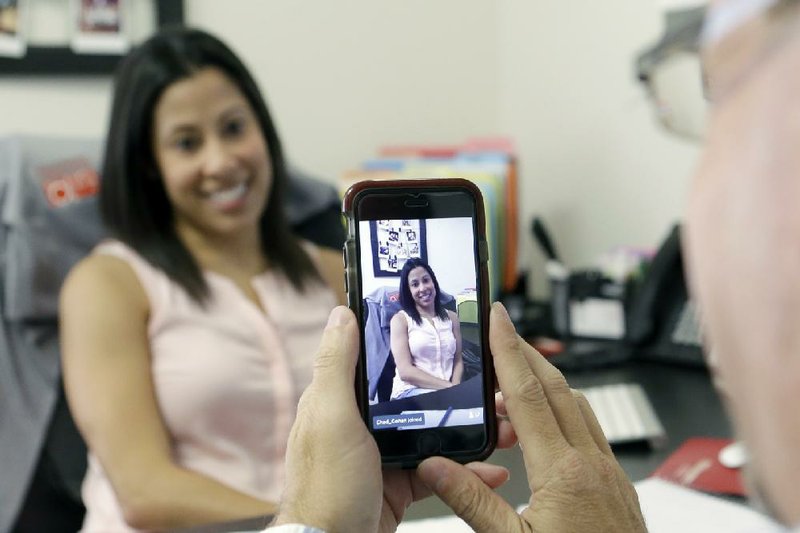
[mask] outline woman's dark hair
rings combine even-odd
[[[400,281],[399,298],[402,309],[420,326],[422,321],[409,287],[408,276],[410,271],[418,267],[424,267],[431,277],[436,293],[434,300],[434,306],[435,314],[444,321],[448,320],[449,316],[446,309],[441,303],[441,291],[436,277],[430,266],[425,262],[418,258],[409,258],[405,263],[400,273]]]
[[[271,266],[281,271],[297,289],[302,290],[308,280],[321,279],[312,262],[290,230],[283,208],[288,176],[279,138],[263,98],[254,79],[240,60],[224,43],[208,33],[194,29],[175,27],[162,30],[135,48],[123,59],[116,73],[110,121],[102,168],[100,207],[104,222],[112,235],[132,248],[182,287],[200,304],[208,297],[208,287],[197,263],[176,233],[173,221],[173,208],[168,198],[152,147],[153,118],[155,105],[165,89],[175,82],[189,77],[206,67],[217,67],[236,84],[255,112],[267,145],[272,167],[272,184],[265,208],[260,219],[261,244]]]

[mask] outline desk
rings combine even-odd
[[[707,371],[701,368],[683,367],[643,361],[632,361],[613,367],[580,371],[569,371],[564,374],[572,387],[577,388],[624,382],[633,382],[641,384],[648,395],[667,433],[668,439],[666,446],[659,450],[652,450],[645,444],[628,445],[614,448],[616,456],[625,471],[634,482],[647,477],[679,446],[689,437],[700,436],[729,438],[732,434],[730,424],[719,399],[713,388]],[[519,447],[508,450],[497,450],[487,462],[504,465],[511,471],[511,479],[497,492],[514,506],[527,503],[530,493],[527,483],[522,456]],[[412,505],[406,515],[406,520],[453,514],[450,510],[434,497]]]
[[[568,381],[574,389],[613,383],[634,382],[642,385],[648,396],[667,433],[667,444],[661,450],[651,450],[647,444],[626,445],[614,448],[616,457],[632,481],[638,481],[647,477],[679,446],[689,437],[701,436],[729,438],[733,433],[720,401],[711,384],[708,372],[701,368],[677,366],[645,361],[631,361],[620,365],[606,368],[577,371],[573,370],[564,372]],[[527,483],[523,461],[519,446],[509,450],[497,450],[488,461],[505,466],[511,471],[511,479],[497,491],[507,501],[515,507],[527,503],[530,493]],[[434,496],[411,506],[405,516],[405,521],[453,514],[451,510]],[[214,533],[260,527],[264,519],[182,530],[181,533]]]

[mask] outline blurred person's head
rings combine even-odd
[[[132,247],[186,289],[196,300],[202,301],[208,291],[197,264],[182,240],[186,227],[201,233],[227,230],[232,233],[240,228],[226,223],[241,205],[236,202],[248,196],[246,217],[254,217],[264,255],[299,288],[306,276],[315,274],[313,266],[291,234],[282,208],[288,179],[279,137],[257,84],[242,62],[223,42],[206,32],[185,28],[164,29],[132,50],[117,69],[111,115],[102,170],[101,204],[104,220],[112,235]],[[214,185],[200,184],[200,173],[221,183]],[[201,198],[217,202],[204,212]],[[195,198],[190,191],[192,179],[198,182]],[[232,109],[219,108],[223,97]]]
[[[679,136],[695,141],[702,140],[707,116],[707,105],[700,61],[700,37],[706,9],[703,2],[680,0],[662,0],[660,4],[664,12],[664,31],[659,41],[638,55],[635,66],[637,78],[642,82],[655,108],[657,119],[667,130]]]
[[[704,128],[704,149],[689,194],[684,245],[690,290],[700,305],[706,335],[738,436],[744,440],[750,453],[749,483],[768,510],[785,524],[800,525],[800,419],[794,409],[800,402],[800,211],[796,206],[800,191],[800,0],[718,0],[709,5],[700,45],[708,115]]]
[[[441,293],[437,279],[431,267],[425,262],[418,258],[410,258],[405,263],[400,273],[400,304],[403,309],[417,324],[421,324],[420,310],[431,309],[435,314],[445,321],[448,317],[447,312],[440,300]]]

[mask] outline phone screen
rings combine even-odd
[[[484,279],[481,273],[482,250],[485,246],[476,203],[480,199],[464,191],[414,192],[400,190],[394,193],[383,191],[365,195],[357,205],[353,235],[358,262],[358,287],[362,342],[362,354],[366,385],[362,405],[367,425],[375,437],[384,456],[412,464],[426,455],[441,454],[456,458],[478,456],[491,440],[487,419],[487,397],[494,389],[487,384]]]

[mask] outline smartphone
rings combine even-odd
[[[493,368],[488,342],[488,251],[482,195],[476,184],[460,178],[435,178],[368,181],[356,183],[344,194],[343,209],[349,231],[344,249],[345,279],[349,305],[358,318],[361,340],[355,387],[361,413],[380,450],[384,465],[412,468],[428,456],[441,455],[463,463],[487,458],[497,444]]]

